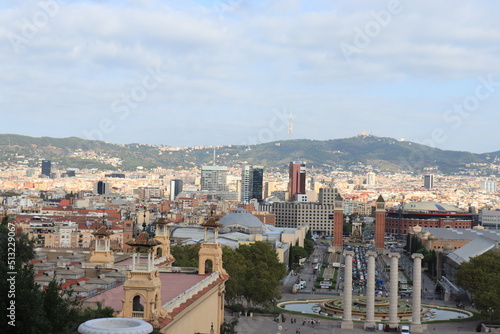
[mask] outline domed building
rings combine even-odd
[[[263,223],[254,215],[242,207],[233,210],[228,214],[220,218],[219,222],[221,225],[218,236],[218,242],[225,246],[235,249],[241,245],[250,244],[259,241],[267,242],[271,243],[276,251],[279,260],[288,265],[289,253],[291,247],[295,245],[304,246],[304,240],[309,226],[304,226],[293,228],[285,228]],[[183,226],[178,224],[171,230],[171,238],[177,241],[186,244],[198,243],[203,237],[203,232],[199,226]]]
[[[253,215],[243,208],[237,208],[227,215],[222,217],[219,222],[222,224],[223,231],[238,232],[249,234],[263,234],[265,231],[265,225],[257,217]]]
[[[397,207],[386,210],[386,221],[385,230],[387,233],[406,234],[411,231],[416,226],[420,226],[423,228],[454,228],[465,229],[473,227],[473,215],[468,212],[451,205],[435,202],[412,202]]]

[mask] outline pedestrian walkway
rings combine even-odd
[[[367,333],[363,328],[363,323],[354,323],[354,330],[342,330],[340,327],[341,321],[325,320],[321,319],[319,324],[315,323],[314,328],[311,323],[307,324],[307,320],[312,318],[305,316],[286,315],[285,323],[278,323],[267,317],[240,317],[237,329],[238,334],[273,334],[278,333],[278,326],[281,325],[281,334],[287,333],[296,334],[300,328],[300,334],[324,334],[347,333],[356,334]],[[425,334],[432,333],[440,334],[461,333],[475,333],[478,322],[474,321],[472,322],[435,324],[427,325],[427,330],[424,331]],[[289,320],[293,317],[297,321],[293,323]],[[384,333],[381,330],[376,332]]]

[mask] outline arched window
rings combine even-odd
[[[205,273],[208,274],[212,272],[213,270],[213,264],[212,260],[208,259],[205,262]]]
[[[135,295],[133,299],[133,306],[132,308],[133,312],[144,312],[144,299],[142,296],[138,295]]]

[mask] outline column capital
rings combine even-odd
[[[414,259],[422,259],[424,258],[423,254],[419,253],[415,253],[410,256]]]
[[[395,257],[399,259],[401,257],[399,253],[390,253],[389,252],[388,257],[391,258]]]
[[[366,257],[376,257],[378,254],[376,252],[370,251],[366,253]]]
[[[343,255],[346,257],[347,256],[352,256],[350,257],[354,256],[354,252],[352,251],[344,251]]]

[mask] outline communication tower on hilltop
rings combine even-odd
[[[292,111],[290,111],[289,118],[288,131],[289,135],[289,139],[292,139],[293,129],[293,115]]]

